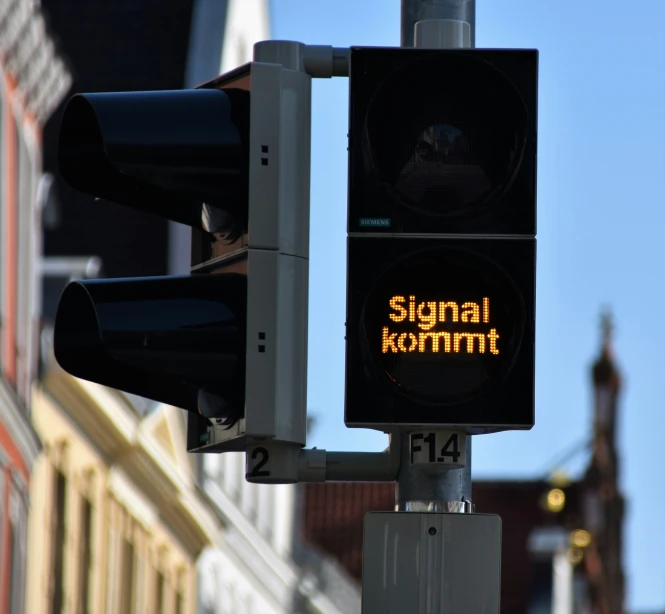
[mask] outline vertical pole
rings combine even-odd
[[[396,495],[396,510],[411,511],[471,512],[471,436],[461,432],[458,437],[466,439],[465,467],[458,469],[447,469],[439,465],[411,465],[409,432],[401,432],[400,468],[398,473]],[[401,19],[401,47],[441,48],[473,47],[475,40],[475,0],[402,0]]]
[[[402,0],[401,7],[401,47],[414,47],[414,29],[417,22],[425,20],[442,19],[460,21],[468,23],[470,28],[470,47],[475,47],[475,0]]]

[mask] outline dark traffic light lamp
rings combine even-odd
[[[187,276],[79,281],[68,285],[62,296],[55,321],[54,352],[59,363],[71,375],[188,410],[188,450],[212,452],[243,450],[254,441],[270,440],[300,449],[306,442],[306,400],[310,110],[311,77],[303,71],[284,69],[280,64],[252,62],[193,90],[86,94],[73,96],[65,109],[60,133],[59,164],[62,177],[75,188],[93,196],[156,214],[192,227],[192,274]],[[277,223],[286,218],[298,220],[298,224]]]
[[[533,242],[472,239],[392,239],[351,237],[349,241],[346,420],[354,425],[421,424],[471,425],[482,427],[520,428],[533,423],[533,370],[534,354],[533,321],[528,318],[534,312]]]
[[[528,50],[432,50],[393,48],[352,48],[350,84],[349,207],[348,229],[350,233],[427,234],[490,234],[534,236],[536,231],[536,160],[537,52]]]
[[[124,280],[89,280],[69,284],[61,297],[56,324],[54,341],[57,360],[64,369],[80,378],[98,382],[134,394],[197,412],[200,406],[199,391],[217,395],[220,401],[216,415],[229,423],[237,421],[244,413],[246,338],[247,282],[245,275],[231,273],[214,276],[135,278]]]
[[[348,232],[347,348],[345,424],[384,429],[396,425],[442,425],[482,432],[534,426],[534,377],[537,51],[525,50],[430,50],[395,48],[355,48],[351,50]]]

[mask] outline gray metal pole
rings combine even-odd
[[[465,466],[460,469],[447,469],[439,465],[411,465],[410,460],[410,442],[408,433],[401,433],[401,443],[400,466],[397,477],[396,500],[396,509],[400,511],[437,511],[468,512],[471,499],[472,481],[471,474],[471,436],[460,434],[460,437],[466,437],[466,445]]]
[[[400,459],[400,466],[397,479],[396,502],[396,510],[470,512],[471,488],[471,437],[461,432],[459,437],[466,440],[465,466],[460,469],[447,469],[440,465],[411,465],[409,433],[405,432],[401,434]],[[470,47],[474,47],[475,35],[475,0],[402,0],[401,23],[401,47],[414,47],[415,24],[419,21],[441,19],[468,22],[470,31],[466,38]],[[454,39],[446,46],[458,46],[461,42],[459,37],[454,36],[454,28],[449,31]]]
[[[475,48],[475,0],[402,0],[401,9],[401,47],[414,47],[414,28],[416,22],[428,19],[447,19],[467,22],[470,26],[471,34],[470,46]]]

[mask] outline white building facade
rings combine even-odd
[[[203,462],[203,488],[222,516],[223,525],[218,546],[204,551],[199,560],[199,582],[200,614],[353,614],[360,611],[360,590],[336,564],[319,556],[301,542],[299,528],[299,487],[295,485],[260,485],[248,483],[244,478],[245,466],[243,453],[205,454]]]

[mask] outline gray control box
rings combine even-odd
[[[362,614],[500,614],[501,562],[501,518],[495,515],[450,513],[379,512],[366,514],[364,521],[362,596]]]

